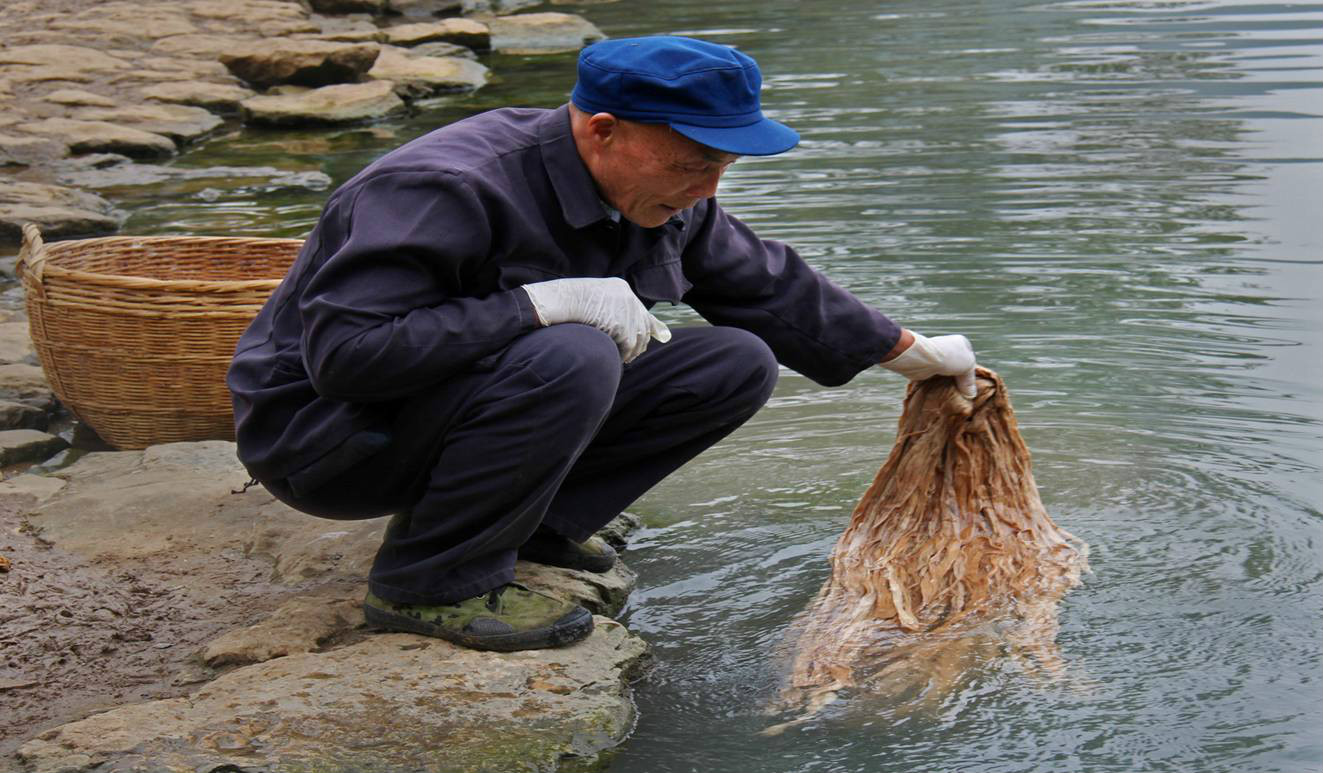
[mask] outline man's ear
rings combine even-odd
[[[599,112],[589,117],[587,124],[590,136],[597,142],[603,145],[610,144],[618,135],[621,129],[621,122],[614,115],[604,112]]]

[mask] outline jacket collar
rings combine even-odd
[[[609,214],[601,200],[595,184],[580,156],[572,135],[568,104],[546,113],[537,129],[542,161],[561,207],[564,219],[573,228],[583,228],[608,218]]]

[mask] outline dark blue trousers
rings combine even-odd
[[[586,325],[564,324],[539,329],[514,341],[489,369],[461,374],[405,401],[396,415],[388,447],[307,496],[294,495],[281,481],[266,484],[276,496],[304,512],[331,518],[364,518],[395,513],[369,575],[369,590],[385,600],[418,604],[448,603],[475,596],[512,580],[517,550],[540,525],[582,542],[659,481],[742,424],[767,401],[775,383],[778,365],[766,344],[748,332],[728,327],[679,328],[667,345],[654,342],[642,356],[624,366],[610,337]]]

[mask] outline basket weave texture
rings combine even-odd
[[[234,438],[232,406],[224,376],[241,335],[292,264],[303,241],[296,239],[179,236],[94,238],[45,244],[36,226],[25,225],[18,272],[25,290],[31,338],[51,388],[63,404],[108,443],[119,449],[138,449],[157,443]]]

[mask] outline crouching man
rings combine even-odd
[[[474,648],[504,650],[559,646],[589,635],[593,617],[583,608],[514,584],[516,559],[597,572],[608,570],[617,557],[594,533],[650,488],[751,417],[770,397],[780,363],[822,384],[836,385],[879,363],[916,380],[936,374],[960,375],[972,394],[974,355],[964,336],[924,338],[900,327],[812,269],[789,246],[760,238],[719,206],[714,194],[723,172],[742,155],[780,154],[798,143],[798,134],[760,112],[760,72],[751,57],[724,46],[678,36],[600,42],[582,51],[570,103],[556,109],[496,109],[431,132],[383,156],[333,192],[292,269],[241,339],[230,372],[240,460],[278,499],[313,516],[350,520],[394,514],[370,572],[364,613],[374,626],[436,636]],[[688,303],[712,325],[669,330],[647,310],[660,301]]]

